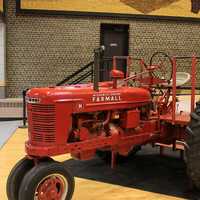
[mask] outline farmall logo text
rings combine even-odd
[[[119,93],[115,93],[111,94],[94,94],[92,97],[92,102],[116,102],[121,101],[121,94]]]

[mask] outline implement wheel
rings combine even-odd
[[[19,199],[22,200],[48,200],[52,199],[53,200],[70,200],[72,197],[74,190],[74,179],[73,177],[68,171],[64,165],[58,162],[46,162],[44,163],[40,163],[31,169],[25,176],[20,187],[19,195]]]
[[[186,156],[187,168],[187,172],[191,180],[193,185],[196,189],[200,190],[200,102],[198,102],[195,110],[191,115],[191,121],[186,130],[189,135],[187,139],[187,142],[190,148],[186,150]]]
[[[6,189],[8,200],[18,200],[18,195],[20,186],[23,178],[27,172],[33,168],[34,164],[33,160],[27,159],[26,157],[22,159],[14,166],[9,175],[7,181]]]

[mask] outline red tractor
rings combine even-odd
[[[114,169],[116,162],[116,156],[120,155],[126,156],[133,152],[137,151],[143,145],[150,144],[154,145],[158,144],[172,145],[175,150],[177,145],[184,146],[189,177],[196,188],[200,190],[200,102],[195,106],[196,72],[197,57],[191,57],[192,62],[191,79],[191,86],[187,86],[191,91],[191,113],[178,112],[176,107],[177,103],[176,91],[182,87],[178,82],[176,61],[182,57],[175,57],[171,58],[165,55],[170,62],[170,67],[165,66],[162,62],[156,64],[151,60],[150,65],[146,65],[143,60],[140,60],[141,71],[137,74],[133,74],[129,71],[131,63],[134,59],[130,57],[113,57],[113,68],[110,73],[112,80],[104,82],[99,82],[99,61],[102,48],[95,50],[95,58],[94,79],[93,83],[30,89],[26,94],[26,98],[28,119],[28,140],[25,145],[26,153],[26,157],[19,161],[12,170],[8,178],[7,185],[7,195],[9,200],[47,200],[51,199],[58,200],[71,200],[74,189],[74,178],[63,164],[55,161],[50,157],[70,153],[72,157],[82,160],[92,159],[98,152],[111,152],[111,164]],[[117,59],[125,59],[127,62],[127,74],[117,69]],[[165,69],[171,69],[172,73]]]

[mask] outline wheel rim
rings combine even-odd
[[[67,195],[68,189],[68,182],[66,178],[63,175],[59,174],[52,174],[48,176],[47,176],[41,180],[39,184],[37,185],[34,196],[34,200],[65,200]]]

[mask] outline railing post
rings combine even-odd
[[[193,55],[192,60],[192,70],[191,85],[191,89],[192,87],[191,94],[191,112],[193,112],[195,107],[195,97],[196,81],[196,71],[197,59],[195,55]]]
[[[173,63],[173,67],[172,82],[172,123],[175,124],[176,108],[176,74],[177,68],[176,57],[173,57],[172,61]]]
[[[127,56],[127,65],[126,74],[126,78],[129,77],[130,73],[130,67],[132,63],[131,57],[129,56]]]
[[[27,124],[26,123],[27,119],[26,112],[27,114],[26,109],[26,94],[28,90],[27,88],[25,91],[24,89],[22,93],[23,97],[23,125],[18,127],[21,128],[27,128]]]

